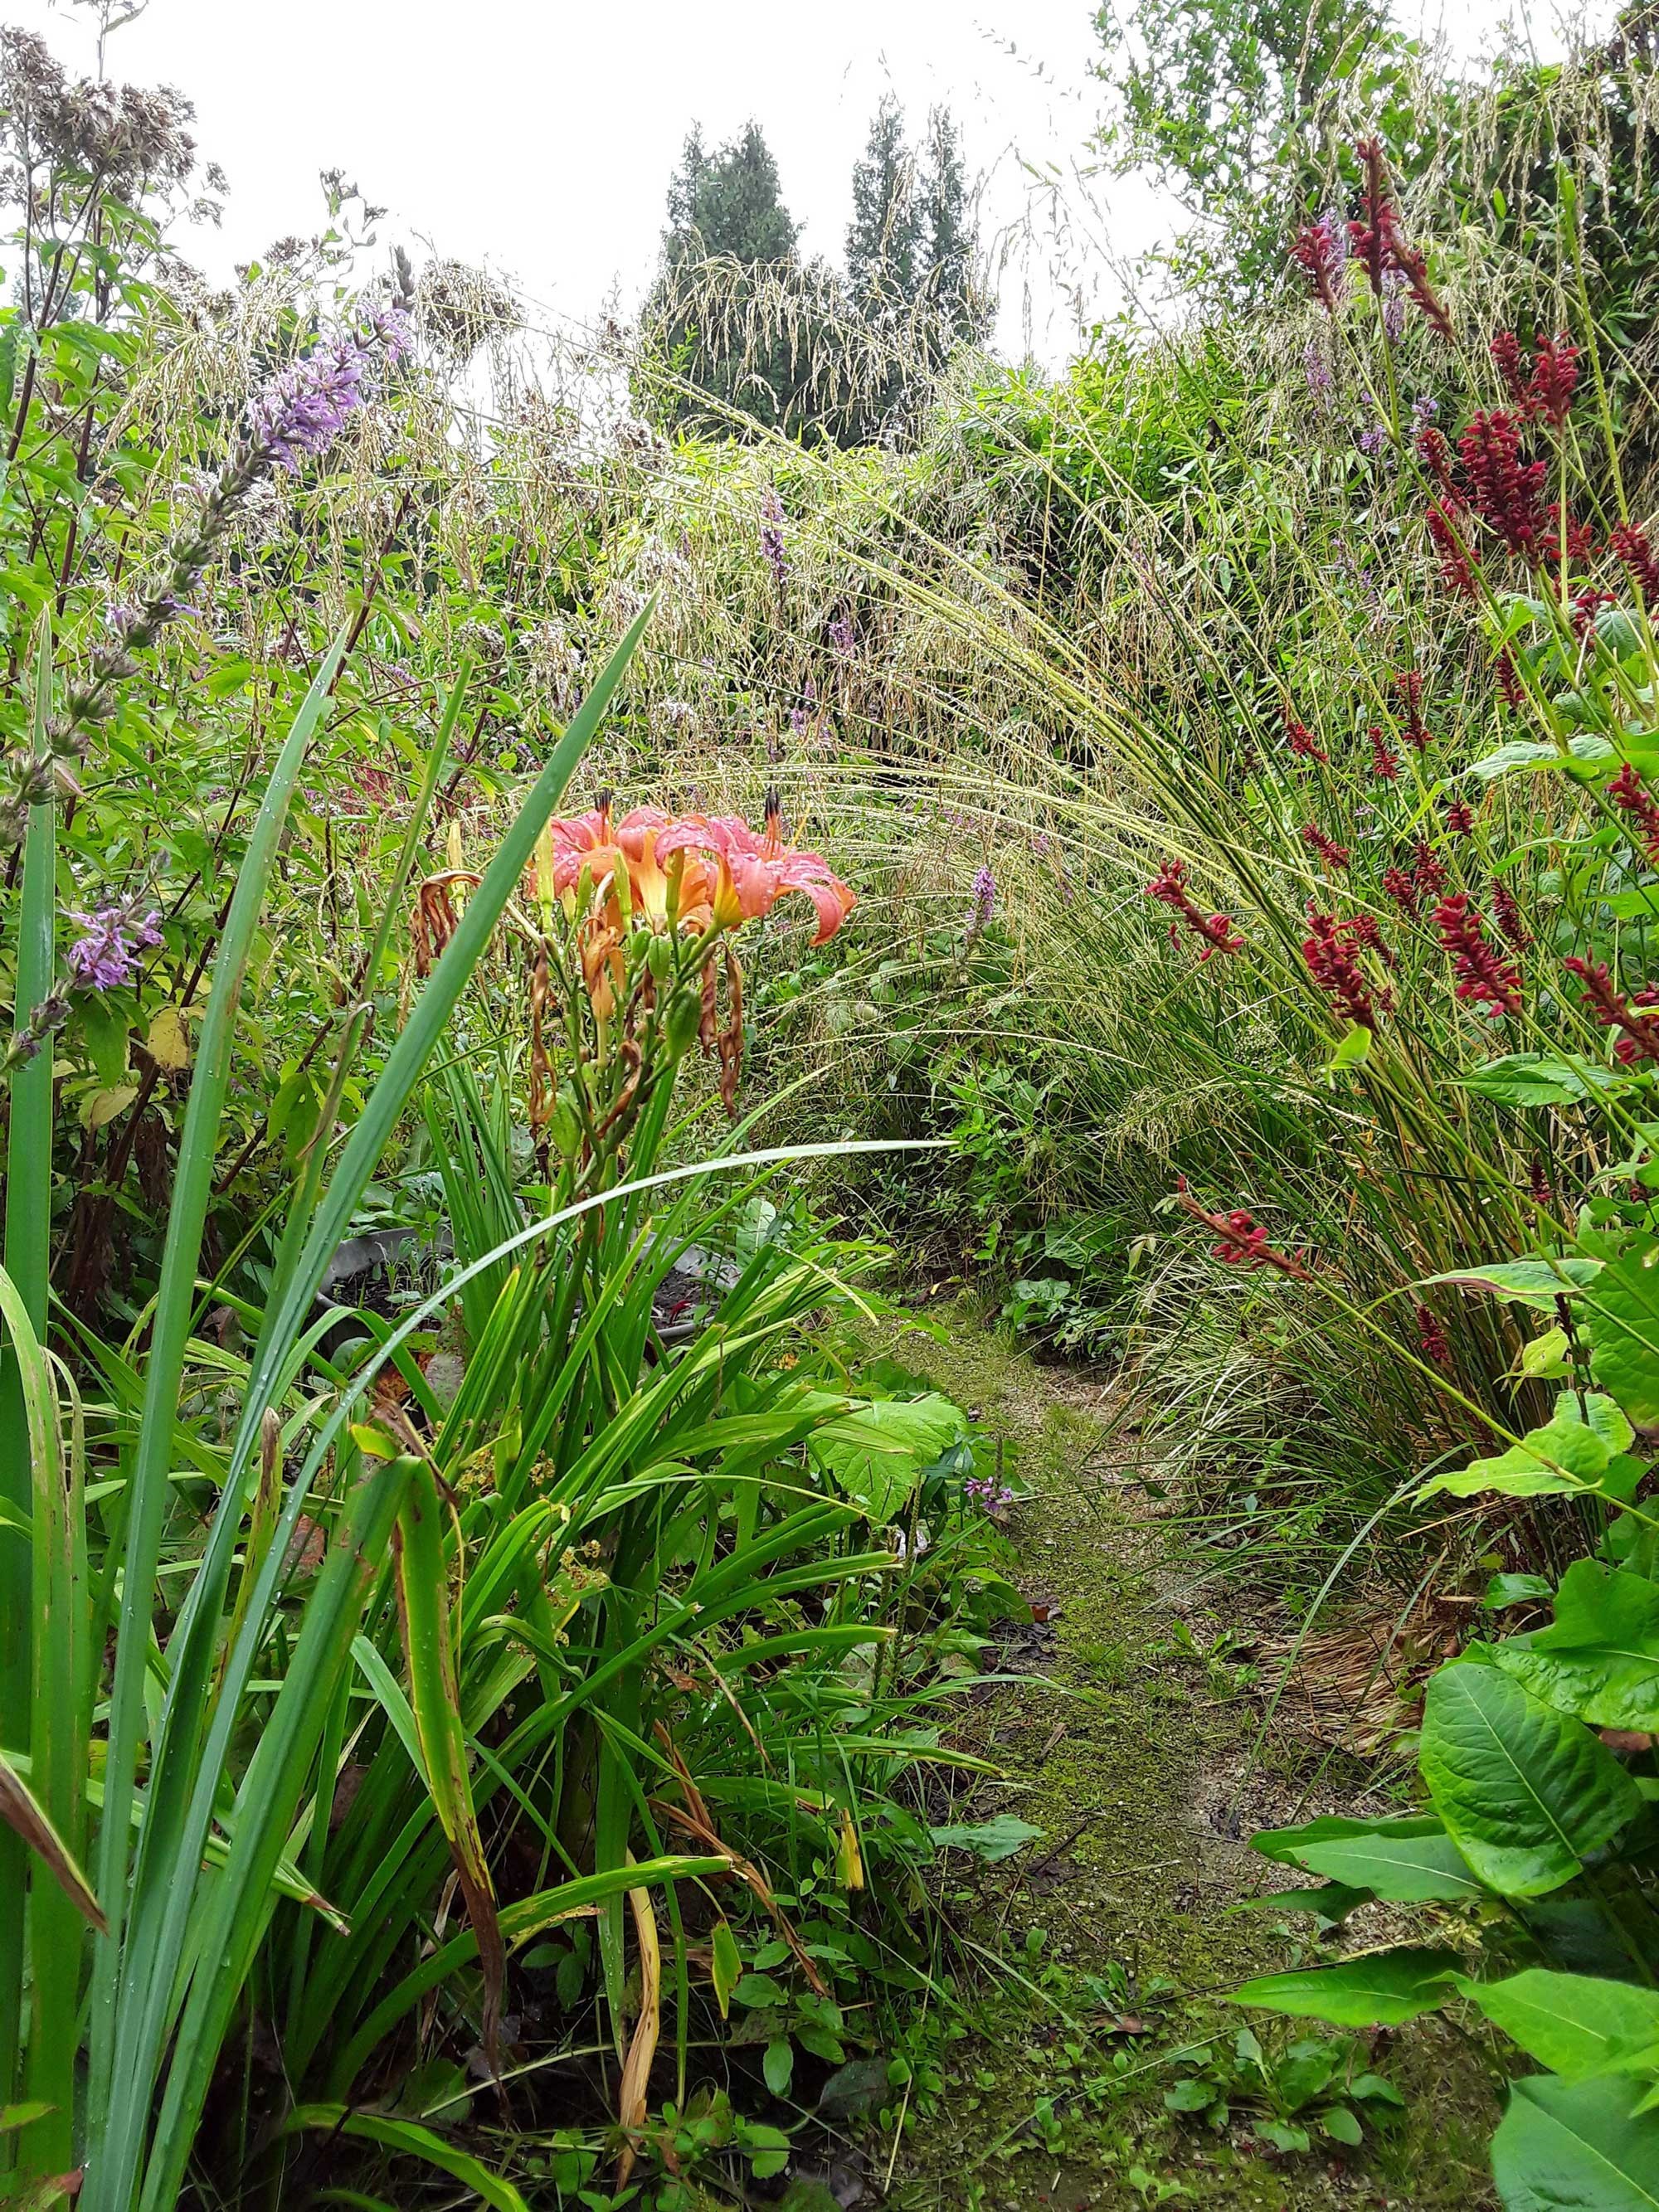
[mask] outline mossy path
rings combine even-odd
[[[944,1861],[945,1905],[969,1962],[994,1952],[1024,1979],[1006,1979],[944,2051],[945,2087],[899,2146],[889,2201],[914,2212],[995,2212],[1182,2203],[1285,2212],[1319,2206],[1480,2209],[1490,2203],[1485,2145],[1496,2116],[1487,2054],[1443,2020],[1365,2039],[1349,2068],[1381,2074],[1405,2100],[1398,2111],[1366,2102],[1364,2143],[1344,2148],[1301,2110],[1311,2147],[1280,2154],[1257,2131],[1273,2109],[1248,2080],[1234,2087],[1224,2125],[1166,2111],[1165,2094],[1196,2069],[1171,2054],[1207,2043],[1219,2073],[1237,2065],[1236,2037],[1248,2023],[1274,2063],[1299,2037],[1328,2032],[1243,2012],[1224,1998],[1243,1978],[1305,1958],[1311,1921],[1228,1908],[1283,1884],[1246,1841],[1255,1827],[1366,1802],[1372,1778],[1354,1764],[1334,1783],[1312,1748],[1281,1742],[1252,1759],[1261,1711],[1238,1661],[1241,1594],[1220,1581],[1197,1589],[1141,1487],[1118,1476],[1105,1445],[1109,1399],[1104,1388],[1036,1365],[960,1307],[900,1332],[888,1348],[1002,1439],[1026,1498],[1009,1518],[1021,1587],[1040,1620],[985,1665],[1034,1667],[1030,1681],[984,1687],[954,1740],[997,1761],[998,1780],[976,1785],[962,1819],[1012,1813],[1045,1832],[1015,1858],[983,1868],[955,1853]],[[1396,1931],[1356,1926],[1355,1942],[1386,1940]]]

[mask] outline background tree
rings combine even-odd
[[[672,374],[668,386],[653,389],[651,412],[678,428],[714,431],[738,429],[733,416],[746,416],[765,430],[786,426],[800,374],[796,347],[775,330],[766,331],[750,313],[758,287],[793,272],[799,228],[783,203],[776,163],[757,124],[751,120],[738,136],[711,155],[694,125],[670,184],[661,271],[644,314],[657,351]]]
[[[874,318],[915,300],[926,268],[924,211],[915,155],[905,140],[902,109],[890,95],[883,100],[873,119],[865,152],[855,165],[853,178],[854,216],[847,234],[847,265],[853,296],[860,311]]]
[[[958,132],[946,111],[933,111],[922,159],[906,141],[902,111],[890,97],[881,103],[854,173],[845,276],[821,258],[804,261],[796,250],[799,231],[782,202],[776,167],[757,125],[711,155],[694,128],[670,184],[661,271],[642,319],[651,368],[635,380],[640,406],[665,428],[745,437],[766,430],[848,446],[908,434],[932,378],[957,343],[981,339],[988,319],[975,276],[976,244]]]
[[[989,301],[977,278],[978,231],[970,210],[960,133],[948,109],[937,106],[929,113],[927,149],[921,180],[921,214],[929,295],[943,327],[954,341],[981,343],[990,327]]]

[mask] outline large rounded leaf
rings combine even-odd
[[[1462,1990],[1498,2027],[1545,2066],[1570,2081],[1610,2070],[1620,2053],[1659,2041],[1659,1992],[1637,1984],[1588,1975],[1530,1968],[1494,1983],[1461,1982]]]
[[[914,1401],[875,1401],[853,1408],[815,1430],[809,1442],[812,1455],[848,1498],[861,1504],[872,1522],[880,1524],[892,1519],[908,1501],[922,1473],[964,1437],[967,1425],[960,1410],[947,1398],[933,1394]]]
[[[1438,1822],[1413,1821],[1399,1824],[1418,1832],[1400,1834],[1391,1824],[1380,1824],[1368,1832],[1311,1840],[1296,1853],[1298,1863],[1342,1884],[1369,1889],[1377,1897],[1401,1903],[1474,1899],[1486,1893],[1459,1849]]]
[[[1442,1668],[1428,1684],[1419,1745],[1419,1762],[1435,1809],[1476,1875],[1503,1895],[1538,1896],[1563,1885],[1578,1874],[1583,1857],[1603,1846],[1642,1809],[1642,1795],[1617,1759],[1583,1726],[1547,1707],[1496,1667],[1465,1661]]]
[[[1659,1584],[1627,1571],[1609,1572],[1588,1559],[1568,1569],[1556,1597],[1554,1624],[1524,1638],[1508,1640],[1493,1647],[1496,1662],[1544,1702],[1595,1726],[1659,1732]]]
[[[1632,2116],[1639,2091],[1628,2081],[1604,2076],[1572,2083],[1547,2074],[1516,2082],[1492,2145],[1493,2173],[1506,2212],[1659,2212],[1659,2114]]]
[[[1659,1238],[1645,1234],[1636,1236],[1620,1255],[1607,1262],[1596,1278],[1587,1312],[1595,1381],[1616,1399],[1633,1423],[1644,1429],[1659,1425]]]

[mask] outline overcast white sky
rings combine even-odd
[[[586,321],[617,285],[626,309],[648,283],[662,228],[667,179],[692,121],[714,143],[757,118],[779,162],[786,202],[804,227],[803,250],[839,257],[850,209],[850,173],[883,92],[896,92],[918,131],[932,102],[948,104],[964,130],[970,169],[984,178],[981,234],[988,242],[1019,223],[1030,199],[1030,168],[1084,163],[1098,103],[1091,0],[836,0],[814,7],[774,0],[150,0],[145,13],[109,41],[111,76],[176,84],[196,103],[203,158],[221,162],[233,185],[222,235],[180,244],[213,274],[258,254],[276,237],[321,227],[318,171],[337,165],[392,213],[381,232],[498,268],[556,313]],[[999,337],[1009,353],[1063,354],[1070,313],[1040,251],[1005,273]],[[94,46],[87,10],[59,0],[0,0],[0,18],[40,30],[63,58],[90,70]],[[1141,251],[1166,227],[1153,194],[1134,179],[1103,185],[1109,237],[1119,251]],[[1457,0],[1457,35],[1494,20],[1502,0]],[[1102,305],[1116,298],[1101,254],[1073,247]]]

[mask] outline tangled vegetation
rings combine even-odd
[[[1065,2166],[1097,2114],[1107,2202],[1313,2203],[1321,2171],[1474,2201],[1426,2161],[1492,2101],[1491,2185],[1508,2212],[1659,2203],[1659,1563],[1652,1477],[1659,1426],[1659,645],[1650,21],[1638,11],[1565,64],[1455,82],[1362,11],[1309,17],[1317,84],[1293,80],[1283,31],[1220,11],[1237,36],[1192,61],[1258,96],[1231,138],[1170,137],[1182,70],[1139,72],[1120,133],[1217,195],[1186,313],[1093,338],[1055,375],[987,358],[954,134],[935,118],[927,206],[906,212],[890,112],[862,167],[855,283],[766,251],[700,258],[709,208],[767,167],[759,141],[688,160],[656,301],[638,331],[556,338],[478,271],[371,246],[374,213],[334,175],[325,228],[216,291],[177,257],[205,193],[179,97],[72,81],[28,34],[0,37],[12,241],[0,340],[5,1211],[0,1354],[0,2203],[124,2212],[235,2205],[850,2203],[837,2156],[873,2130],[896,2202],[989,2205],[989,2162],[1018,2137]],[[1185,1765],[1236,1760],[1221,1833],[1261,1809],[1251,1933],[1214,1939],[1188,1985],[1114,1957],[1058,1963],[1013,1905],[1071,1850],[1035,1759],[1020,1799],[986,1714],[1031,1698],[1048,1619],[1015,1553],[1057,1510],[967,1363],[908,1351],[933,1291],[963,1287],[1052,1371],[1094,1377],[1060,1528],[1082,1615],[1083,1499],[1105,1484],[1101,1585],[1142,1620],[1160,1573],[1251,1627],[1175,1628]],[[1073,2075],[944,2179],[919,2136],[1012,2016],[1053,2022]],[[1149,1741],[1134,1785],[1176,1826]]]

